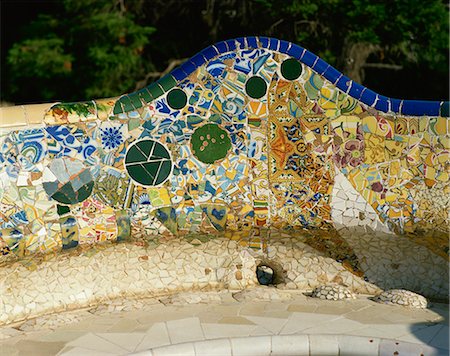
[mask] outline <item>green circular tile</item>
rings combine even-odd
[[[262,78],[258,76],[253,76],[247,80],[245,87],[246,92],[251,98],[258,99],[265,95],[267,90],[267,85],[263,78]]]
[[[187,101],[187,97],[184,91],[176,88],[170,91],[167,96],[167,100],[168,104],[172,109],[177,109],[175,110],[181,109],[186,105]]]
[[[203,163],[211,164],[225,157],[231,147],[231,141],[227,132],[216,124],[207,124],[200,127],[195,130],[191,137],[191,146],[193,155]]]
[[[91,195],[94,184],[94,180],[90,168],[86,166],[83,162],[77,159],[68,157],[63,157],[52,160],[50,164],[44,169],[44,175],[43,187],[49,197],[60,203],[69,205],[79,203],[85,200]]]
[[[156,186],[161,184],[167,180],[172,170],[172,162],[169,152],[161,143],[148,139],[144,139],[134,143],[129,147],[125,157],[125,168],[130,178],[137,183],[144,186]]]
[[[286,60],[281,64],[281,73],[284,78],[288,80],[294,80],[299,78],[302,72],[302,68],[301,64],[297,59],[293,58],[290,58]]]

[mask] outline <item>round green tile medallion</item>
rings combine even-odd
[[[92,175],[90,167],[86,166],[83,162],[77,159],[69,157],[63,157],[52,160],[48,166],[44,168],[43,177],[43,187],[49,197],[60,203],[69,205],[79,203],[85,200],[91,195],[94,184],[94,179]]]
[[[210,164],[222,159],[226,156],[231,147],[231,141],[227,132],[218,125],[216,124],[207,124],[196,129],[192,135],[190,141],[193,154],[199,160],[204,163]]]
[[[144,139],[134,143],[129,147],[125,157],[125,169],[132,180],[143,186],[156,186],[165,182],[169,177],[172,170],[172,163],[169,151],[160,143],[150,139]]]
[[[302,72],[302,68],[301,64],[297,59],[293,58],[290,58],[286,60],[281,64],[281,73],[284,78],[288,80],[295,80],[299,78]]]
[[[180,89],[176,88],[170,91],[167,95],[167,101],[169,106],[173,109],[177,110],[181,109],[186,105],[187,101],[187,97],[184,91]]]
[[[267,89],[267,85],[263,78],[262,78],[258,76],[253,76],[246,81],[245,88],[246,92],[251,98],[258,99],[262,97],[266,94]]]

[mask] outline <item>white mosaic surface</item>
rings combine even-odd
[[[331,300],[338,301],[336,300],[354,299],[356,298],[355,294],[350,291],[349,289],[342,286],[336,285],[327,285],[321,286],[315,288],[310,296],[317,298],[327,300]]]
[[[355,299],[340,301],[330,301],[307,297],[300,291],[284,291],[292,296],[287,300],[276,300],[277,288],[257,287],[246,290],[253,295],[254,299],[238,301],[234,296],[236,292],[182,292],[158,298],[124,298],[111,301],[106,300],[98,307],[48,315],[0,328],[0,352],[1,356],[42,355],[128,355],[135,352],[161,351],[161,347],[170,347],[169,351],[192,349],[191,354],[223,355],[228,354],[218,347],[228,345],[228,349],[238,354],[244,350],[262,356],[267,349],[276,355],[302,354],[301,345],[306,350],[316,350],[318,354],[354,354],[356,349],[358,355],[393,355],[396,350],[401,355],[448,355],[448,305],[434,303],[427,309],[412,309],[375,303],[365,296],[359,296]],[[272,301],[264,301],[265,295],[269,295]]]
[[[4,275],[0,285],[0,323],[4,324],[48,313],[94,305],[104,300],[127,296],[148,296],[186,290],[230,289],[239,290],[258,284],[256,277],[256,267],[263,258],[273,261],[285,271],[284,282],[280,287],[289,289],[311,290],[318,285],[332,281],[339,281],[358,293],[376,294],[382,290],[349,272],[343,265],[330,258],[321,256],[312,248],[300,242],[287,238],[281,238],[269,246],[266,252],[241,246],[237,242],[224,238],[219,238],[195,246],[184,240],[174,239],[156,247],[145,247],[128,244],[112,245],[94,254],[92,250],[78,256],[59,255],[57,258],[44,261],[30,269],[18,262],[3,267]]]
[[[373,300],[379,303],[386,304],[394,305],[398,305],[415,308],[423,309],[427,308],[428,303],[426,298],[416,293],[410,291],[398,289],[394,289],[392,290],[384,291],[384,292],[376,296]]]

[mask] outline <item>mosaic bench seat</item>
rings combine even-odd
[[[115,98],[83,102],[30,105],[0,109],[0,246],[3,256],[22,256],[74,248],[79,245],[108,241],[123,241],[131,236],[216,234],[230,233],[232,237],[251,236],[247,244],[260,246],[265,233],[271,229],[327,231],[337,242],[342,229],[360,228],[406,237],[448,261],[449,154],[450,140],[449,102],[400,100],[384,97],[354,82],[313,54],[295,44],[266,37],[245,37],[218,43],[205,49],[163,78],[141,90]]]

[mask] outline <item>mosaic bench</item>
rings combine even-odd
[[[131,236],[217,234],[249,236],[248,245],[259,245],[266,231],[276,230],[324,231],[335,237],[352,228],[383,232],[393,239],[404,236],[448,261],[449,156],[450,140],[449,102],[400,100],[385,97],[351,80],[310,52],[295,44],[266,37],[245,37],[218,43],[205,49],[163,78],[141,90],[112,99],[0,108],[0,248],[3,256],[21,256],[59,251],[104,241],[123,241]]]

